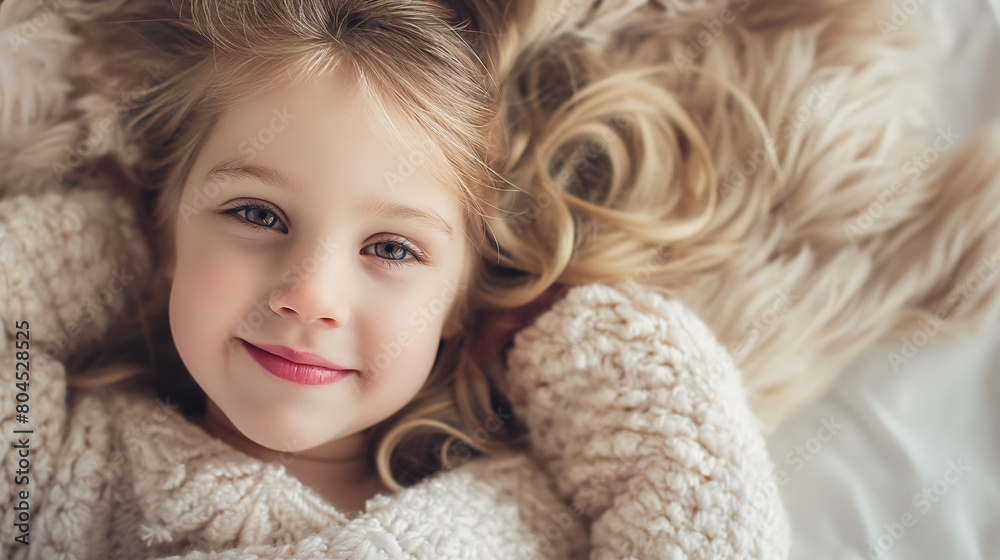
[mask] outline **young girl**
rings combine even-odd
[[[24,363],[28,422],[18,424],[15,395],[4,389],[4,433],[30,428],[30,477],[3,480],[0,493],[25,507],[4,510],[3,551],[10,558],[493,558],[674,557],[678,554],[781,558],[788,552],[788,527],[776,490],[768,485],[770,463],[733,369],[709,372],[715,339],[684,307],[625,284],[555,288],[556,268],[531,276],[510,267],[528,253],[509,254],[511,216],[498,213],[506,183],[495,171],[500,130],[498,69],[513,63],[498,41],[505,15],[487,4],[448,7],[430,2],[243,2],[177,4],[137,1],[67,7],[85,44],[103,57],[99,76],[134,75],[154,67],[158,80],[121,112],[144,157],[115,178],[145,189],[129,196],[140,217],[120,211],[121,199],[95,188],[4,199],[5,229],[32,243],[6,244],[5,276],[30,269],[30,282],[14,282],[5,303],[5,361]],[[528,304],[510,328],[483,328],[484,310]],[[558,300],[545,319],[521,334],[509,353],[503,352],[510,335]],[[80,300],[45,300],[47,288],[80,287]],[[58,267],[37,266],[39,253],[66,254]],[[137,227],[152,239],[153,255],[133,244]],[[104,308],[73,311],[95,293]],[[693,377],[712,394],[682,391]],[[567,257],[537,249],[532,254],[552,263]],[[7,454],[4,466],[16,471],[20,458]],[[102,270],[115,270],[114,289],[102,277]],[[40,218],[47,236],[32,236]],[[119,323],[104,334],[109,313]]]
[[[670,58],[658,36],[701,37],[694,25],[726,6],[685,13],[637,4],[434,2],[159,2],[135,0],[65,6],[83,42],[79,87],[107,90],[85,100],[105,99],[142,150],[132,166],[96,158],[72,170],[80,188],[3,199],[4,230],[18,232],[2,262],[12,290],[5,303],[6,360],[29,363],[30,480],[2,479],[0,491],[17,506],[4,513],[3,546],[12,557],[380,558],[784,558],[788,550],[788,527],[762,437],[730,354],[687,306],[652,292],[725,264],[773,201],[747,185],[719,190],[716,177],[751,131],[786,130],[760,120],[740,92],[698,80],[663,84],[690,62]],[[760,159],[754,182],[781,178],[774,151],[790,158],[789,137]],[[2,401],[4,438],[20,427],[17,389]],[[745,131],[701,131],[716,113]],[[749,9],[748,21],[763,28],[774,22]],[[733,40],[709,33],[721,53]],[[22,467],[13,453],[4,460],[11,473]],[[140,228],[154,250],[133,242]],[[141,95],[120,94],[145,80]],[[682,111],[670,87],[691,103]]]
[[[386,2],[289,2],[177,4],[139,1],[67,7],[85,44],[103,57],[98,76],[124,76],[109,91],[154,68],[157,82],[120,112],[144,157],[115,177],[139,214],[138,226],[118,199],[94,189],[4,199],[6,229],[31,242],[4,247],[24,250],[3,263],[31,270],[31,282],[14,282],[4,319],[11,342],[4,355],[24,365],[29,421],[19,425],[11,393],[3,401],[4,434],[29,426],[31,473],[0,488],[19,508],[4,512],[3,551],[13,558],[263,557],[272,558],[493,558],[668,557],[680,551],[783,558],[788,548],[787,524],[775,490],[767,487],[769,460],[732,370],[709,380],[710,333],[682,307],[632,288],[591,285],[552,291],[557,269],[529,275],[510,267],[530,253],[516,249],[500,192],[513,187],[497,175],[501,69],[516,59],[498,42],[505,15],[486,5]],[[511,329],[481,329],[484,310],[530,303]],[[680,394],[673,408],[661,408],[687,377],[703,376],[718,396]],[[507,338],[558,299],[552,313],[505,354]],[[44,302],[45,288],[76,285],[79,299]],[[33,267],[33,251],[67,253],[59,267]],[[133,242],[137,226],[151,240],[152,256]],[[104,308],[73,312],[96,293]],[[547,263],[566,258],[538,248],[531,254]],[[691,447],[704,429],[712,431],[709,448]],[[31,235],[38,217],[45,217],[46,236]],[[116,272],[113,289],[95,267]],[[669,357],[674,346],[687,348],[691,358]],[[21,459],[9,454],[4,464],[16,471]],[[103,334],[109,310],[119,323]]]

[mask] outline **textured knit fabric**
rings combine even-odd
[[[16,544],[15,509],[5,506],[0,525],[0,557],[17,559],[202,558],[454,558],[458,559],[577,558],[786,558],[789,545],[788,521],[771,476],[772,464],[743,394],[738,372],[714,358],[721,352],[710,330],[683,305],[632,285],[575,287],[532,325],[518,333],[508,357],[514,412],[528,423],[532,455],[479,458],[395,494],[375,496],[360,516],[350,520],[286,472],[284,465],[264,463],[235,450],[153,397],[105,389],[67,395],[64,368],[56,350],[101,335],[119,305],[114,286],[146,271],[148,258],[127,207],[108,194],[92,192],[49,193],[37,196],[19,195],[0,199],[0,276],[3,335],[0,357],[6,372],[14,371],[16,321],[29,320],[31,358],[28,424],[16,420],[14,376],[8,372],[0,389],[0,416],[5,447],[0,502],[16,504],[19,491],[29,491],[30,546]],[[30,429],[30,484],[15,484],[13,474],[19,468],[14,429]]]

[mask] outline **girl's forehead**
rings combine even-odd
[[[211,140],[215,143],[236,144],[241,153],[252,159],[266,150],[278,151],[277,146],[296,145],[295,153],[305,151],[314,157],[341,162],[347,166],[360,160],[369,160],[382,171],[384,182],[392,190],[405,185],[408,179],[422,175],[430,175],[436,184],[458,191],[460,182],[448,146],[441,142],[431,126],[402,102],[389,100],[359,83],[347,72],[338,73],[300,83],[296,82],[274,85],[247,100],[233,99],[220,115]]]

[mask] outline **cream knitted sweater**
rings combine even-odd
[[[62,340],[67,349],[101,334],[120,305],[114,288],[145,269],[148,260],[127,205],[106,193],[80,190],[0,198],[0,314],[2,318],[0,413],[4,451],[0,481],[0,557],[16,559],[259,558],[595,559],[786,558],[789,547],[789,523],[771,477],[772,464],[743,393],[738,372],[714,357],[724,353],[707,327],[683,305],[627,284],[578,286],[516,337],[508,358],[514,412],[528,423],[532,454],[476,459],[392,495],[376,495],[357,518],[349,519],[287,473],[283,464],[264,464],[235,450],[152,397],[105,390],[67,395],[63,363],[44,356]],[[15,383],[18,331],[30,332],[30,379],[20,389]],[[16,394],[28,393],[27,423],[18,422]]]

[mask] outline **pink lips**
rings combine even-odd
[[[347,369],[327,361],[320,357],[312,354],[297,352],[280,345],[262,345],[258,347],[239,338],[240,342],[254,360],[270,373],[280,378],[297,383],[307,385],[323,385],[333,383],[351,374],[357,371]]]

